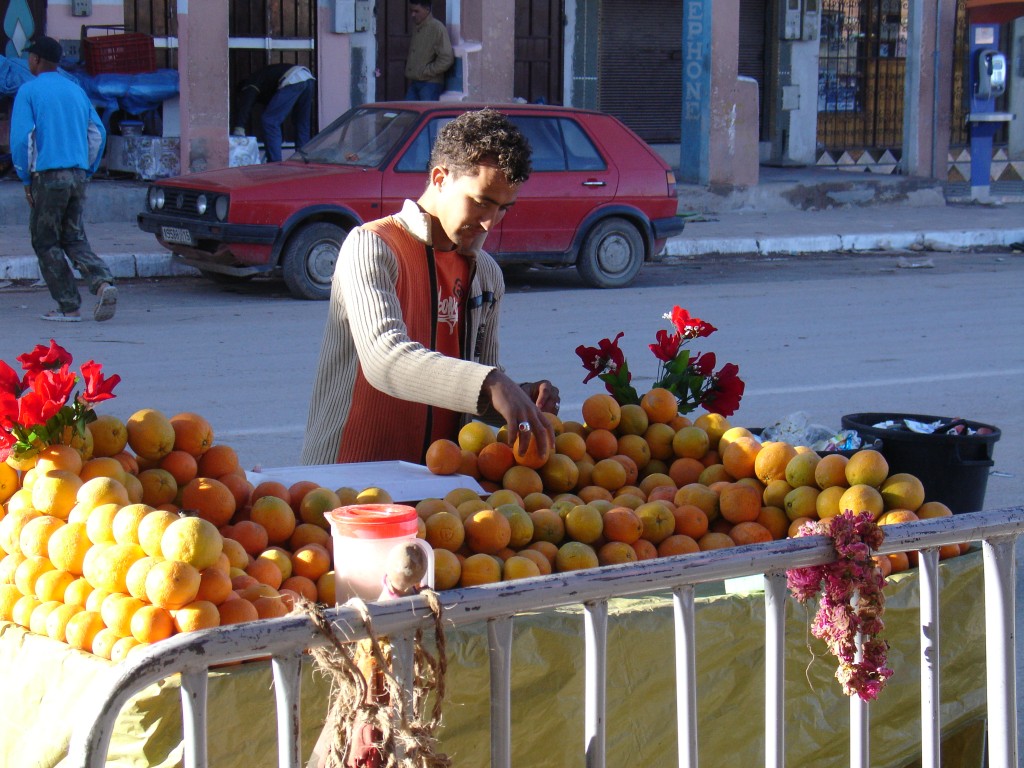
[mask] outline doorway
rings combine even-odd
[[[902,146],[903,94],[906,64],[908,14],[906,5],[899,0],[825,0],[822,5],[819,65],[817,145],[826,150],[875,149],[899,150]]]
[[[395,101],[404,99],[407,88],[404,72],[412,29],[412,21],[409,14],[408,0],[377,0],[375,8],[376,19],[377,71],[375,94],[375,101]],[[431,15],[447,25],[446,6],[445,2],[432,2]]]
[[[516,0],[513,95],[532,103],[562,104],[562,76],[563,36],[565,27],[564,0]]]

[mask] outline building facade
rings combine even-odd
[[[955,180],[968,144],[965,120],[967,7],[986,0],[475,0],[434,0],[434,14],[448,25],[458,59],[444,99],[499,103],[517,98],[593,108],[614,114],[650,143],[679,144],[681,180],[705,185],[742,186],[756,183],[760,164],[834,167]],[[226,164],[232,86],[262,64],[284,61],[305,64],[318,76],[316,121],[323,126],[354,105],[404,94],[403,68],[410,23],[406,0],[230,0],[226,4],[187,0],[1,0],[8,55],[15,54],[39,28],[73,46],[84,26],[120,25],[155,36],[160,66],[179,70],[182,170]],[[1009,122],[995,138],[1005,163],[994,163],[992,173],[1014,175],[1024,157],[1023,121]],[[1010,113],[1024,112],[1024,77],[1015,73],[1001,105]],[[1022,60],[1020,19],[1007,18],[1003,37],[1011,61]]]

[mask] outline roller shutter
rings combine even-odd
[[[738,75],[753,78],[758,84],[759,123],[763,139],[765,133],[764,110],[766,89],[766,0],[740,0],[740,19],[738,65]]]
[[[681,67],[682,3],[678,0],[605,0],[601,5],[600,34],[598,58],[599,80],[599,109],[620,119],[642,138],[651,143],[679,142],[681,126]]]
[[[680,141],[682,92],[681,79],[682,2],[678,0],[605,0],[601,4],[599,53],[598,109],[617,117],[650,143],[673,143]],[[766,0],[741,0],[738,74],[757,79],[760,91],[759,107],[763,112],[765,69],[765,24]]]

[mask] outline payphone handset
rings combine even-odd
[[[1007,70],[1006,56],[998,50],[989,48],[978,51],[978,68],[977,97],[982,100],[995,98],[1004,94],[1006,88]]]

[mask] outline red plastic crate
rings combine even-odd
[[[121,74],[129,74],[153,72],[156,68],[154,43],[152,36],[142,33],[126,32],[89,37],[88,30],[97,28],[110,29],[106,27],[92,27],[87,25],[82,27],[80,46],[80,59],[84,64],[87,72],[92,75],[116,73]]]

